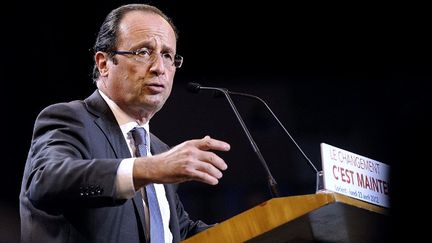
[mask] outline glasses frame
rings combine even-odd
[[[114,55],[132,55],[139,56],[143,51],[144,50],[130,51],[119,50],[116,50],[109,52]],[[183,56],[176,54],[175,53],[172,66],[176,67],[174,68],[179,68],[182,66],[183,62]]]

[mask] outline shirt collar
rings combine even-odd
[[[148,134],[149,134],[149,122],[146,123],[142,125],[139,125],[138,121],[133,118],[127,114],[112,100],[105,94],[100,90],[98,90],[102,97],[106,102],[115,116],[117,122],[121,129],[123,134],[126,138],[128,132],[132,129],[137,126],[140,126],[145,128]]]

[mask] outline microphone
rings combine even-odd
[[[234,95],[245,97],[253,99],[260,101],[264,105],[287,135],[297,148],[308,163],[309,166],[313,169],[316,174],[316,192],[319,192],[324,189],[323,180],[323,172],[318,170],[312,162],[304,152],[295,140],[280,121],[273,111],[271,109],[264,100],[257,96],[245,93],[230,91],[228,91],[229,94]],[[216,97],[220,96],[220,92],[219,94],[215,94],[215,98]]]
[[[304,152],[298,144],[271,109],[264,100],[257,96],[249,94],[239,92],[235,92],[222,88],[204,87],[197,83],[190,82],[187,86],[187,89],[192,92],[198,93],[202,89],[214,90],[216,92],[214,95],[215,97],[219,97],[223,94],[227,95],[232,94],[230,95],[235,95],[257,100],[261,102],[267,109],[271,114],[290,139],[301,153],[308,163],[309,166],[313,169],[316,174],[316,193],[323,189],[323,172],[318,170],[312,162]]]
[[[279,197],[279,191],[277,187],[277,183],[272,175],[264,158],[254,140],[244,122],[235,105],[230,96],[229,91],[225,88],[209,87],[201,86],[200,84],[191,82],[187,84],[187,90],[194,93],[197,93],[201,90],[211,90],[219,92],[223,94],[229,102],[230,106],[234,112],[244,131],[253,149],[262,165],[263,166],[267,176],[268,183],[272,197]]]

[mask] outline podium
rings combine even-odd
[[[250,243],[263,242],[318,242],[322,243],[345,242],[387,242],[390,236],[388,224],[390,220],[388,210],[384,208],[340,194],[325,192],[316,194],[275,198],[266,201],[183,241],[181,243],[197,243],[246,242]]]

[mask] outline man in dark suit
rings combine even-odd
[[[170,94],[176,69],[181,66],[183,58],[176,54],[177,33],[173,23],[157,7],[141,4],[129,4],[115,9],[107,16],[99,31],[94,48],[95,66],[93,76],[98,89],[85,100],[51,105],[43,110],[36,119],[31,146],[25,168],[20,196],[21,242],[104,242],[155,242],[149,225],[153,218],[153,211],[149,209],[148,195],[143,188],[154,184],[161,223],[153,226],[163,232],[161,242],[177,242],[210,227],[203,222],[190,220],[176,192],[176,183],[193,180],[213,185],[217,184],[227,166],[221,158],[211,151],[229,151],[229,144],[209,137],[187,141],[176,146],[171,149],[149,131],[149,122],[153,115],[161,109]],[[138,140],[130,133],[136,128],[144,128],[145,157],[136,156]]]

